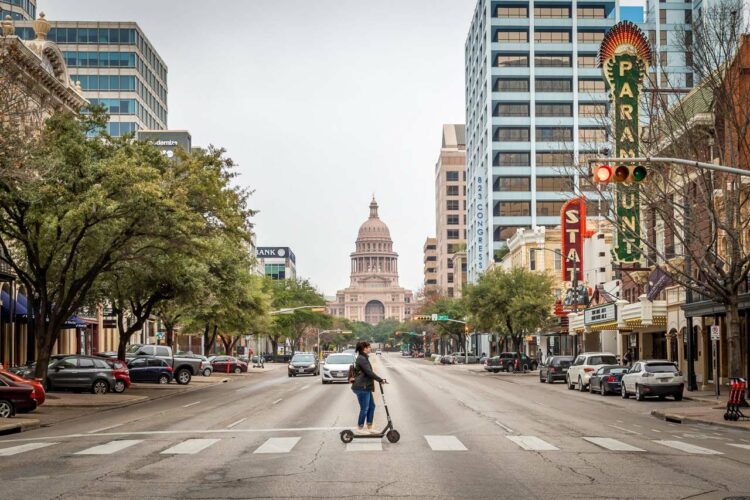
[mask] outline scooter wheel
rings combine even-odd
[[[724,420],[728,421],[729,419],[729,413],[725,413],[723,417],[724,417]]]
[[[394,429],[391,429],[393,430],[389,430],[386,434],[386,437],[389,442],[394,443],[398,442],[400,439],[400,435],[398,431]]]
[[[354,435],[352,431],[350,430],[345,430],[340,433],[340,437],[343,443],[347,444],[353,441]]]

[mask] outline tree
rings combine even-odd
[[[462,321],[466,319],[467,313],[466,305],[463,300],[445,297],[439,297],[425,305],[422,309],[422,314],[431,314],[446,315],[451,319],[460,320]],[[445,335],[455,338],[460,351],[465,350],[465,325],[461,323],[442,321],[432,323],[436,331],[441,337]]]
[[[494,332],[509,336],[516,352],[520,352],[524,336],[534,334],[545,325],[551,314],[554,301],[553,289],[554,283],[552,278],[545,274],[535,273],[520,267],[515,267],[508,271],[498,268],[491,269],[481,276],[476,283],[467,285],[463,298],[472,323],[475,327],[485,331]]]
[[[279,339],[284,338],[291,340],[293,353],[295,351],[301,338],[313,328],[323,328],[330,323],[331,318],[327,315],[304,309],[300,309],[286,314],[280,314],[273,317],[273,325],[269,334],[275,353],[277,352]],[[306,306],[325,306],[325,298],[307,279],[299,279],[271,280],[267,278],[267,286],[271,289],[272,304],[273,310]]]

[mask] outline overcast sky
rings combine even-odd
[[[400,255],[401,286],[417,290],[423,281],[422,248],[425,238],[435,232],[434,165],[439,153],[442,123],[464,123],[464,42],[476,0],[225,0],[208,2],[193,0],[38,0],[38,7],[51,20],[137,21],[168,66],[168,128],[190,130],[194,145],[220,144],[240,166],[240,183],[255,190],[251,205],[260,211],[256,218],[258,246],[289,246],[296,254],[299,275],[307,277],[327,295],[349,284],[349,258],[359,226],[367,217],[370,198],[375,193],[383,220],[389,225],[395,249]]]

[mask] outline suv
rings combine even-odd
[[[316,355],[309,353],[296,353],[292,358],[288,366],[288,377],[307,374],[315,376],[319,375],[319,367]]]
[[[496,358],[498,358],[494,365],[498,372],[500,370],[508,372],[521,371],[536,370],[538,364],[536,360],[529,357],[524,353],[508,352],[503,352]]]
[[[578,355],[568,370],[566,377],[566,383],[569,390],[577,388],[582,392],[587,389],[590,377],[599,367],[607,365],[617,365],[618,363],[616,356],[608,352],[586,352]]]
[[[112,366],[104,359],[97,357],[77,355],[71,355],[56,360],[49,365],[46,384],[48,390],[64,388],[69,389],[88,389],[95,394],[104,394],[115,388],[116,382]]]
[[[542,382],[552,383],[556,380],[566,380],[566,375],[573,360],[573,356],[553,356],[548,358],[545,362],[541,364],[539,372],[539,381]]]
[[[622,377],[621,390],[622,397],[627,399],[630,394],[635,394],[636,400],[641,401],[647,396],[657,396],[661,399],[668,395],[673,397],[677,401],[681,401],[683,397],[684,379],[681,373],[673,362],[666,360],[649,360],[636,362],[632,368]]]

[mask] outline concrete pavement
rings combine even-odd
[[[5,496],[12,498],[335,498],[360,497],[497,498],[685,498],[695,495],[750,493],[750,439],[744,432],[698,425],[674,424],[651,418],[651,409],[680,408],[684,403],[654,401],[644,403],[565,390],[564,384],[542,385],[532,377],[503,377],[446,366],[435,366],[387,354],[376,362],[375,370],[390,379],[385,394],[402,441],[396,444],[372,440],[344,445],[337,434],[356,423],[357,403],[347,385],[322,385],[318,377],[287,378],[284,365],[202,390],[67,420],[51,427],[0,438],[0,478]],[[385,424],[378,397],[377,426]]]

